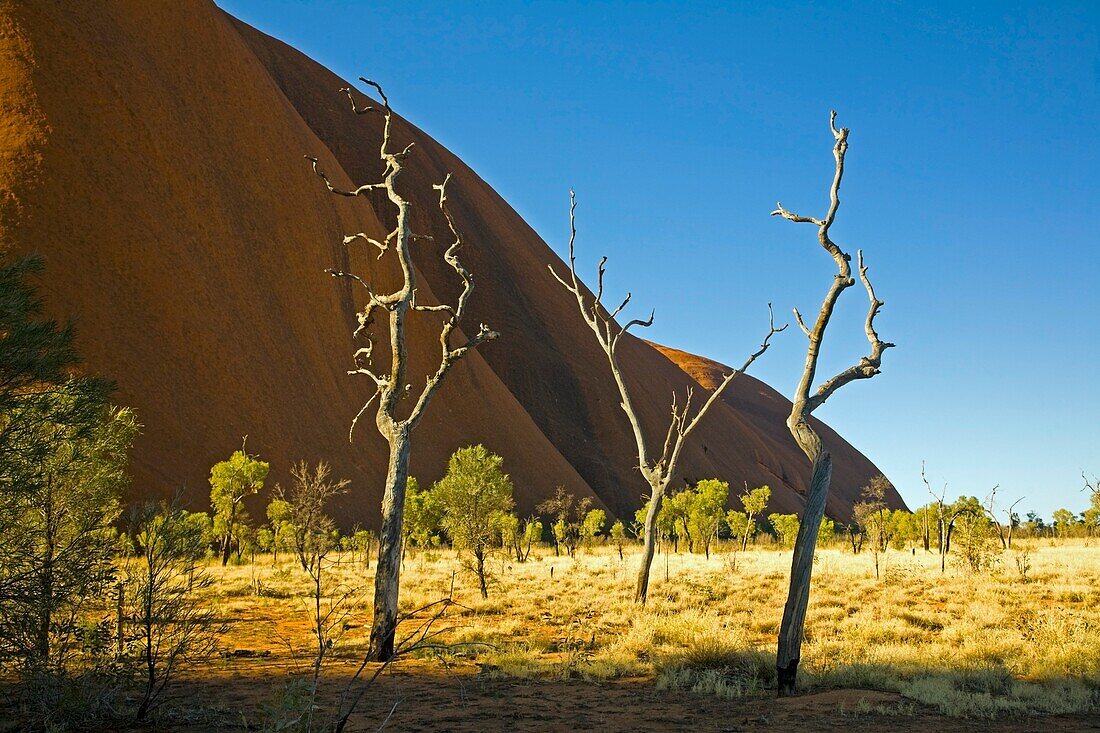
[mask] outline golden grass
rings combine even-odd
[[[949,715],[988,716],[1010,713],[1064,713],[1100,710],[1100,548],[1071,544],[1030,546],[1031,570],[1022,578],[1009,552],[1002,556],[995,571],[975,576],[952,566],[942,575],[936,554],[889,552],[881,580],[874,579],[872,557],[831,548],[818,551],[800,675],[806,688],[866,688],[892,691]],[[649,678],[658,686],[730,697],[761,694],[774,682],[774,643],[785,597],[791,552],[767,548],[740,553],[734,571],[723,549],[708,558],[687,553],[657,556],[648,606],[641,610],[631,602],[637,547],[621,562],[613,548],[582,550],[575,559],[554,556],[552,550],[536,550],[526,564],[495,558],[489,599],[480,599],[475,579],[464,575],[450,550],[415,552],[407,557],[402,580],[402,610],[409,611],[446,596],[453,579],[457,606],[449,613],[447,642],[457,644],[442,661],[478,665],[485,674],[545,678]],[[305,666],[311,649],[307,616],[308,578],[289,561],[273,569],[268,556],[251,565],[208,568],[217,580],[210,599],[234,625],[225,643],[240,649],[272,651],[272,661]],[[357,587],[356,602],[339,645],[340,655],[357,656],[366,644],[373,573],[345,556],[331,573],[335,595]]]

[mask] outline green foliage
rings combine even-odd
[[[777,540],[783,547],[793,547],[795,539],[797,535],[800,523],[796,514],[784,514],[774,513],[767,516],[768,520],[771,525]]]
[[[542,522],[535,518],[531,518],[525,523],[524,530],[524,542],[529,547],[542,541],[544,528]]]
[[[765,485],[745,492],[739,496],[746,515],[746,527],[742,535],[742,549],[746,548],[749,541],[755,541],[757,518],[763,514],[770,500],[771,491],[769,486]]]
[[[670,528],[674,536],[681,536],[687,540],[689,551],[703,550],[709,558],[710,547],[718,532],[725,518],[725,505],[728,499],[729,484],[712,478],[700,481],[695,487],[688,487],[666,499],[658,516],[658,525]]]
[[[581,533],[583,540],[586,544],[591,544],[602,531],[606,523],[606,512],[601,509],[591,509],[585,516],[581,524]]]
[[[693,537],[702,547],[708,558],[711,544],[715,538],[724,519],[725,509],[729,494],[729,484],[715,479],[705,479],[696,485],[693,499],[690,506],[688,523]]]
[[[228,460],[217,463],[212,467],[210,477],[210,497],[215,530],[221,543],[222,565],[226,564],[234,546],[240,551],[240,526],[244,524],[242,503],[245,497],[256,493],[262,488],[270,470],[269,464],[247,454],[243,449],[234,452]]]
[[[1067,537],[1071,535],[1073,528],[1077,525],[1077,520],[1075,516],[1070,510],[1063,508],[1059,508],[1053,512],[1052,518],[1055,534],[1060,537]]]
[[[817,546],[822,547],[832,543],[835,537],[836,530],[834,521],[823,515],[819,528],[817,536]]]
[[[957,550],[960,563],[969,571],[974,573],[990,570],[999,560],[1000,546],[995,534],[996,530],[985,512],[981,503],[975,496],[959,498],[949,509],[953,518],[950,529],[950,546]]]
[[[621,520],[616,520],[610,528],[610,534],[611,540],[618,552],[621,560],[623,556],[623,549],[627,541],[627,531],[625,526]]]
[[[765,510],[770,499],[771,491],[769,486],[765,485],[749,491],[739,497],[747,515],[759,516]]]
[[[410,476],[407,482],[404,515],[404,530],[407,541],[411,540],[418,547],[428,547],[437,544],[439,534],[442,530],[443,508],[437,496],[430,488],[422,490],[415,478]]]
[[[748,518],[745,512],[734,510],[729,510],[726,514],[725,520],[730,539],[734,538],[740,540],[745,537],[748,527]]]
[[[31,479],[4,497],[7,511],[2,538],[6,560],[0,568],[0,658],[32,671],[61,674],[79,650],[76,643],[83,611],[104,594],[114,578],[113,560],[118,548],[117,533],[111,525],[119,515],[121,494],[127,482],[128,451],[139,427],[132,411],[104,406],[99,413],[81,425],[56,424],[45,415],[36,428],[48,449],[35,454],[43,462],[35,467],[19,467],[14,470]],[[65,391],[49,391],[50,399],[66,401],[72,397]]]
[[[540,513],[552,517],[555,521],[551,526],[555,547],[555,553],[560,555],[560,550],[563,546],[570,556],[574,556],[578,545],[584,535],[582,526],[591,504],[591,499],[587,497],[579,500],[573,495],[566,492],[563,486],[557,486],[554,496],[539,504],[535,509]]]
[[[482,595],[488,597],[487,580],[484,561],[492,547],[498,516],[511,510],[513,505],[513,485],[510,478],[502,471],[503,459],[491,453],[480,444],[458,450],[450,459],[447,474],[432,488],[443,510],[442,524],[456,549],[472,558],[471,567],[477,574]]]

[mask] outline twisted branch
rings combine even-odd
[[[444,254],[444,259],[455,271],[463,282],[463,288],[456,305],[416,303],[417,288],[409,244],[415,240],[432,240],[432,236],[412,234],[409,222],[410,202],[398,193],[396,185],[406,159],[413,147],[412,142],[396,153],[391,148],[393,112],[382,88],[377,82],[361,77],[361,81],[375,89],[383,103],[382,109],[372,105],[359,106],[350,87],[341,88],[341,92],[347,95],[353,113],[359,115],[374,111],[382,114],[385,122],[378,155],[385,164],[381,182],[363,184],[351,190],[335,186],[320,168],[317,157],[308,156],[314,172],[334,195],[353,197],[377,190],[384,190],[391,203],[397,208],[397,225],[381,241],[361,232],[347,235],[342,239],[345,246],[360,240],[378,249],[378,259],[391,251],[395,252],[404,278],[401,287],[394,292],[382,294],[375,292],[368,280],[354,273],[331,269],[325,271],[334,277],[350,279],[363,287],[368,295],[367,304],[355,315],[358,325],[352,334],[357,338],[365,335],[368,344],[353,353],[353,369],[348,370],[348,375],[365,375],[375,383],[376,388],[351,422],[349,441],[360,418],[378,398],[377,424],[386,438],[415,426],[447,371],[470,350],[499,335],[481,323],[478,333],[457,347],[451,347],[450,338],[464,314],[473,286],[473,278],[456,256],[463,242],[447,206],[447,186],[451,178],[449,173],[441,184],[432,187],[439,192],[439,207],[455,240]],[[419,312],[435,312],[447,314],[440,333],[441,356],[439,368],[427,377],[425,387],[419,394],[409,415],[402,420],[397,415],[397,407],[411,387],[405,381],[407,354],[405,339],[406,314],[410,309]],[[367,330],[376,310],[387,311],[389,318],[391,353],[389,375],[378,374],[368,366],[373,355],[374,344]]]
[[[749,356],[741,368],[732,370],[710,394],[701,408],[689,419],[694,391],[689,387],[684,405],[680,408],[676,392],[672,395],[671,416],[660,456],[657,460],[651,460],[645,435],[620,369],[617,348],[623,335],[634,327],[648,328],[654,321],[654,311],[645,319],[632,319],[620,328],[614,320],[632,300],[630,292],[613,311],[608,312],[602,303],[607,257],[601,257],[597,267],[597,289],[591,299],[577,275],[575,250],[576,232],[576,195],[571,189],[569,213],[570,225],[568,279],[559,275],[551,265],[547,265],[551,274],[576,300],[580,314],[594,334],[607,359],[620,393],[622,410],[626,413],[635,437],[639,460],[639,469],[659,494],[658,484],[666,484],[674,473],[683,444],[686,439],[736,376],[746,371],[753,362],[768,349],[772,336],[786,329],[787,325],[776,328],[769,303],[769,331],[758,350]]]
[[[838,299],[843,291],[854,284],[850,263],[851,257],[830,238],[830,229],[834,222],[840,205],[839,191],[843,177],[845,157],[848,147],[849,128],[836,128],[836,111],[830,113],[830,127],[835,141],[833,151],[835,162],[834,174],[829,191],[830,204],[826,216],[821,219],[794,214],[779,203],[771,214],[798,223],[808,223],[818,226],[818,242],[833,258],[837,266],[837,273],[824,299],[817,318],[812,328],[808,327],[799,311],[794,310],[797,323],[810,341],[804,371],[796,391],[791,419],[802,422],[841,387],[854,380],[870,378],[879,373],[883,352],[895,344],[881,341],[874,327],[874,320],[885,302],[878,299],[867,275],[868,269],[863,260],[862,249],[858,253],[858,272],[871,304],[865,321],[865,330],[870,346],[870,353],[857,363],[825,381],[811,397],[810,392],[815,378],[821,343]]]

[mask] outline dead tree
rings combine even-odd
[[[375,389],[351,423],[349,441],[358,422],[377,397],[378,403],[375,421],[379,432],[389,443],[389,461],[384,493],[375,586],[374,613],[368,657],[375,661],[385,661],[392,657],[397,620],[403,513],[412,435],[434,393],[453,364],[482,343],[499,335],[481,323],[477,333],[455,348],[450,339],[464,314],[475,283],[472,276],[456,257],[463,243],[447,205],[447,187],[450,175],[433,188],[439,192],[438,204],[454,240],[443,256],[464,284],[456,305],[418,303],[410,241],[427,238],[411,233],[410,219],[412,204],[398,189],[398,181],[413,143],[398,151],[391,149],[392,111],[380,84],[360,78],[377,91],[383,104],[381,111],[373,106],[358,107],[350,87],[340,90],[348,96],[354,114],[379,113],[385,118],[379,158],[385,163],[382,181],[347,190],[336,188],[319,168],[317,158],[307,157],[330,192],[352,198],[377,190],[383,190],[397,211],[395,227],[381,242],[362,232],[344,237],[344,245],[360,242],[378,249],[378,258],[394,251],[403,277],[400,287],[389,293],[378,293],[369,280],[351,272],[327,270],[333,277],[349,279],[363,288],[367,305],[358,313],[354,337],[366,340],[366,345],[354,351],[352,375],[363,375],[373,382]],[[416,395],[407,380],[408,357],[406,327],[410,311],[442,314],[443,322],[439,339],[441,354],[438,370],[427,376],[424,388]],[[389,360],[388,371],[372,367],[374,343],[369,330],[376,312],[388,313]]]
[[[945,572],[946,566],[946,555],[950,548],[950,538],[953,531],[957,513],[953,507],[946,504],[947,486],[946,482],[940,494],[936,494],[932,489],[926,475],[924,462],[922,460],[922,479],[929,494],[933,497],[936,508],[937,530],[937,547],[941,562],[941,573]]]
[[[639,470],[650,487],[650,499],[644,529],[643,551],[636,581],[635,602],[644,604],[647,598],[650,570],[658,537],[656,522],[666,490],[675,473],[684,442],[736,376],[746,371],[751,364],[768,349],[771,337],[787,327],[775,328],[769,303],[769,331],[758,350],[751,354],[740,368],[729,372],[708,397],[700,409],[689,419],[694,391],[689,387],[682,406],[673,392],[671,416],[659,457],[651,454],[642,423],[636,411],[619,363],[617,348],[622,337],[634,326],[647,327],[653,324],[653,312],[647,320],[634,319],[620,327],[615,320],[631,300],[630,292],[614,311],[607,311],[602,302],[606,257],[602,258],[598,266],[597,291],[594,298],[579,281],[575,264],[575,193],[570,191],[569,280],[564,279],[550,266],[550,272],[559,283],[574,296],[582,316],[594,334],[607,359],[621,398],[620,405],[629,420],[636,443]]]
[[[850,256],[830,239],[830,230],[840,204],[839,193],[849,132],[847,128],[835,128],[835,110],[829,118],[834,139],[835,172],[830,189],[830,205],[824,219],[796,215],[779,204],[772,214],[799,223],[809,223],[818,228],[818,241],[834,260],[838,271],[825,297],[812,329],[807,326],[798,310],[794,311],[797,322],[809,341],[804,370],[796,391],[787,425],[796,442],[813,464],[812,474],[805,500],[804,513],[794,548],[789,594],[786,602],[778,640],[777,670],[779,695],[795,692],[797,667],[799,660],[818,528],[824,513],[832,471],[832,458],[809,421],[811,413],[827,401],[838,389],[855,380],[871,378],[879,373],[882,353],[894,344],[881,341],[874,327],[874,320],[884,303],[877,298],[868,277],[861,250],[858,254],[858,273],[871,302],[864,326],[871,352],[856,364],[827,380],[811,395],[822,341],[840,294],[855,283],[851,273]]]
[[[1014,527],[1013,514],[1013,510],[1016,505],[1022,501],[1025,497],[1020,497],[1009,506],[1005,511],[1007,518],[1007,525],[1002,525],[997,518],[994,511],[995,501],[995,495],[999,486],[994,486],[987,498],[987,504],[982,507],[991,522],[998,532],[998,536],[1004,550],[1010,549],[1011,545]]]

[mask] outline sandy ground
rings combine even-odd
[[[768,697],[725,701],[710,695],[658,690],[650,679],[609,682],[527,680],[479,674],[474,670],[457,670],[441,674],[437,666],[413,661],[394,673],[385,675],[369,690],[352,722],[351,730],[374,731],[385,723],[384,731],[471,733],[482,731],[512,731],[518,733],[592,731],[712,731],[717,733],[793,729],[815,731],[987,731],[1050,733],[1100,730],[1100,716],[1054,716],[1019,719],[975,720],[949,718],[918,708],[894,694],[867,690],[835,690],[783,699]],[[218,717],[172,727],[178,731],[242,730],[259,724],[259,718],[234,716],[231,711],[253,710],[287,679],[261,663],[237,668],[227,680],[224,670],[206,681],[190,680],[176,688],[171,705],[218,698]],[[326,692],[336,694],[340,683],[332,682]]]

